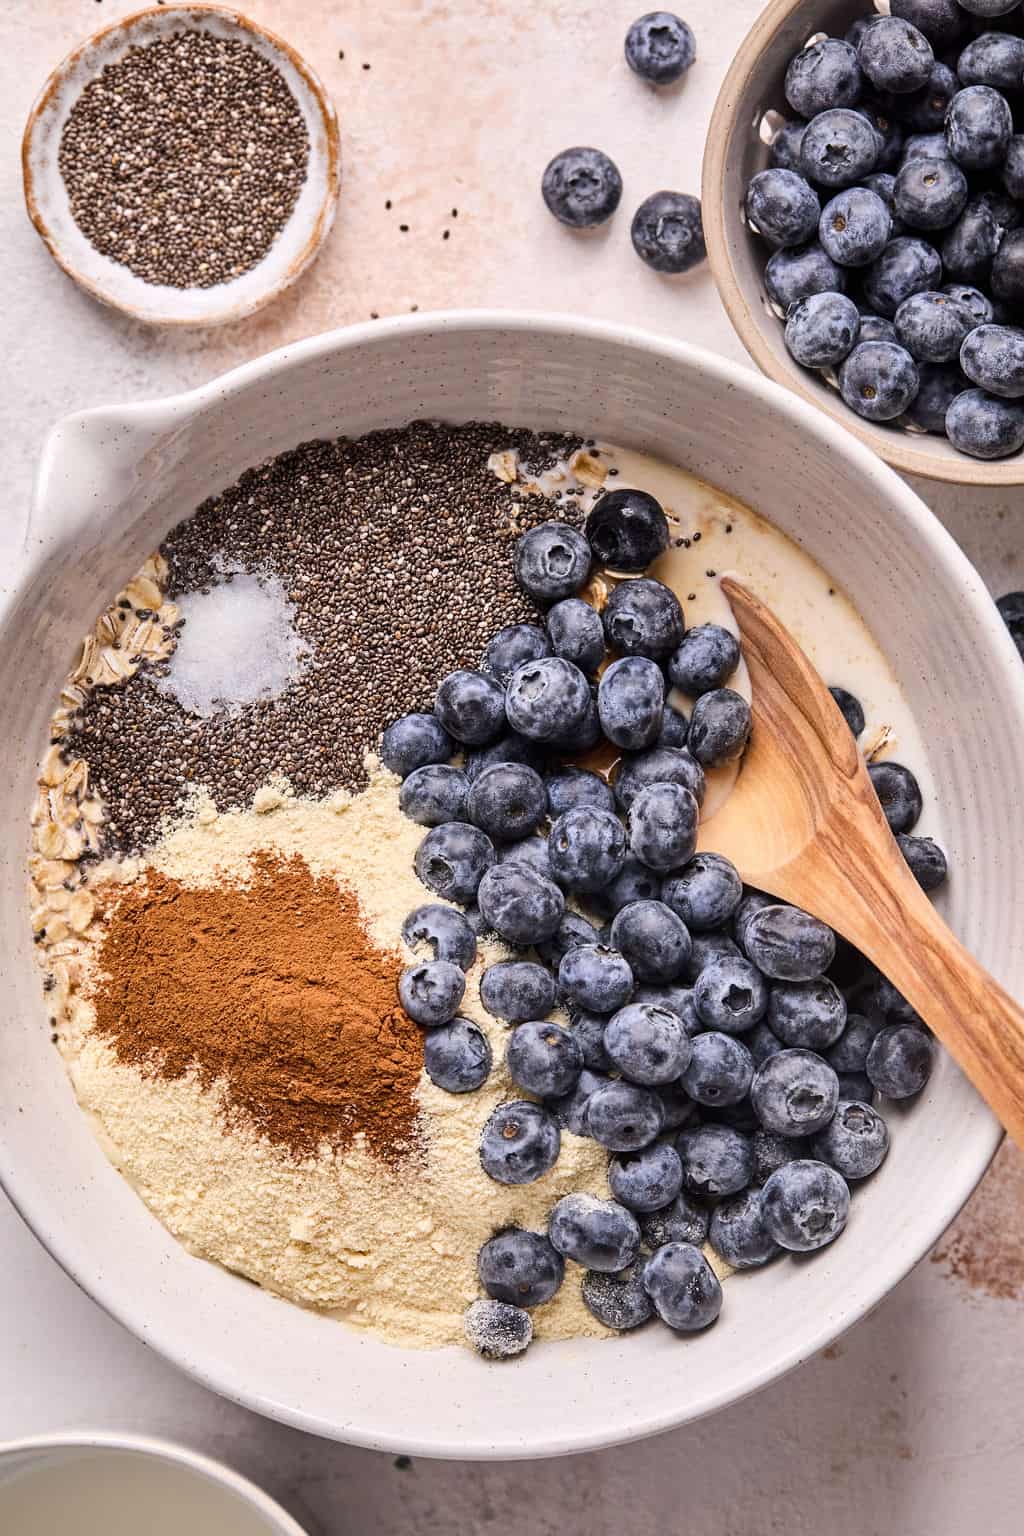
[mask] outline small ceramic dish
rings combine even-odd
[[[888,4],[862,0],[771,0],[740,47],[727,74],[713,111],[704,160],[702,195],[703,219],[710,263],[723,303],[743,344],[762,371],[826,413],[869,446],[897,470],[935,480],[974,486],[1024,485],[1024,453],[988,463],[958,453],[945,438],[865,421],[846,407],[838,393],[821,376],[798,365],[785,349],[783,324],[764,291],[763,272],[770,249],[750,230],[744,215],[744,193],[751,176],[769,165],[771,141],[783,118],[794,116],[784,97],[783,84],[787,63],[809,41],[821,35],[843,36],[852,21],[873,11],[888,12]]]
[[[64,59],[50,75],[29,114],[21,146],[26,207],[33,224],[56,263],[95,299],[153,325],[214,325],[240,319],[256,311],[288,288],[315,259],[333,223],[340,180],[339,136],[335,110],[316,75],[288,44],[233,10],[217,6],[168,5],[137,12],[96,33]],[[298,104],[310,137],[308,173],[290,218],[264,257],[241,277],[206,288],[181,288],[144,282],[127,267],[98,252],[76,224],[58,162],[61,137],[68,116],[83,87],[132,48],[146,46],[182,30],[201,31],[219,38],[243,41],[275,65]]]

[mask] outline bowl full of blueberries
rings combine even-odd
[[[868,0],[774,0],[737,53],[715,107],[705,159],[703,205],[708,254],[726,306],[744,344],[764,372],[825,410],[901,471],[970,485],[1024,482],[1024,7],[1019,0],[894,0],[877,8]]]

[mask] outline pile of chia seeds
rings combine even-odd
[[[91,785],[105,802],[104,852],[135,855],[159,836],[163,819],[179,811],[190,788],[204,786],[221,810],[246,806],[272,773],[284,773],[299,794],[315,796],[365,785],[364,753],[377,747],[382,728],[407,710],[431,708],[437,679],[460,665],[476,665],[488,639],[501,625],[537,617],[512,576],[511,545],[521,532],[553,515],[550,501],[498,480],[487,465],[494,450],[514,449],[521,465],[538,475],[581,447],[580,440],[477,423],[459,427],[416,423],[356,440],[312,441],[244,474],[236,485],[210,500],[174,529],[161,550],[169,564],[168,597],[174,598],[221,582],[225,565],[278,577],[295,612],[294,627],[313,653],[306,671],[277,698],[200,720],[154,686],[154,669],[144,667],[121,686],[93,690],[66,741],[67,752],[88,762]],[[576,526],[584,520],[583,502],[565,495],[556,515]]]

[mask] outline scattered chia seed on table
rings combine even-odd
[[[182,31],[142,47],[133,47],[86,86],[73,105],[62,132],[58,161],[76,223],[93,247],[149,283],[204,288],[234,279],[257,265],[291,216],[306,176],[310,145],[304,118],[281,72],[251,45],[198,31]]]
[[[65,744],[68,755],[87,759],[91,784],[105,802],[104,853],[136,854],[159,835],[162,818],[178,811],[191,786],[207,787],[220,810],[247,805],[272,772],[284,772],[298,793],[319,797],[341,787],[359,789],[365,782],[363,753],[377,746],[382,728],[405,711],[431,707],[438,678],[459,665],[476,665],[488,639],[502,625],[538,617],[512,577],[511,547],[520,533],[551,516],[548,499],[499,480],[487,466],[491,451],[513,448],[522,465],[539,474],[577,450],[581,440],[475,423],[458,427],[418,423],[354,440],[312,441],[244,474],[236,485],[205,503],[172,531],[161,550],[169,563],[169,598],[221,581],[217,568],[225,559],[249,571],[275,574],[296,610],[295,627],[313,653],[308,669],[281,696],[200,720],[152,685],[153,668],[142,668],[122,686],[93,689]],[[586,510],[574,497],[556,515],[578,527]]]

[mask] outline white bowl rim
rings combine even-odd
[[[950,580],[958,581],[967,617],[995,651],[1001,669],[1000,680],[1024,737],[1024,676],[1017,678],[1018,657],[1009,633],[964,552],[916,493],[880,458],[827,415],[748,366],[700,348],[634,327],[543,311],[466,309],[431,312],[356,324],[295,342],[251,360],[191,391],[122,407],[95,407],[59,420],[45,440],[36,482],[37,496],[68,424],[108,417],[124,422],[171,421],[301,362],[340,351],[350,352],[381,336],[416,336],[438,333],[543,333],[557,340],[579,338],[643,352],[652,358],[713,374],[729,387],[758,396],[834,452],[838,441],[878,498],[900,514]],[[618,1429],[578,1432],[568,1425],[560,1439],[541,1444],[456,1440],[432,1433],[429,1425],[418,1435],[403,1434],[400,1440],[384,1426],[364,1428],[301,1410],[247,1384],[240,1373],[192,1358],[179,1330],[155,1324],[143,1297],[112,1295],[106,1281],[96,1277],[52,1226],[44,1201],[19,1200],[16,1171],[6,1161],[4,1142],[0,1139],[0,1185],[34,1234],[72,1280],[115,1320],[196,1381],[229,1400],[298,1429],[362,1447],[420,1456],[462,1459],[516,1459],[577,1453],[656,1435],[740,1401],[810,1359],[868,1313],[924,1258],[970,1197],[998,1148],[1004,1132],[994,1116],[985,1114],[976,1124],[972,1151],[955,1159],[945,1181],[941,1225],[912,1243],[903,1240],[874,1255],[873,1281],[840,1316],[810,1325],[788,1351],[752,1371],[743,1393],[709,1388],[691,1410],[659,1412],[633,1421],[627,1434]],[[39,538],[17,584],[0,599],[1,623],[35,570],[49,561],[49,536],[60,533],[41,520],[33,526]]]
[[[4,1463],[15,1456],[55,1451],[104,1450],[129,1453],[177,1465],[233,1492],[255,1512],[272,1522],[280,1536],[309,1536],[280,1504],[255,1483],[226,1464],[177,1443],[159,1437],[105,1430],[73,1429],[38,1434],[0,1442],[0,1472]]]

